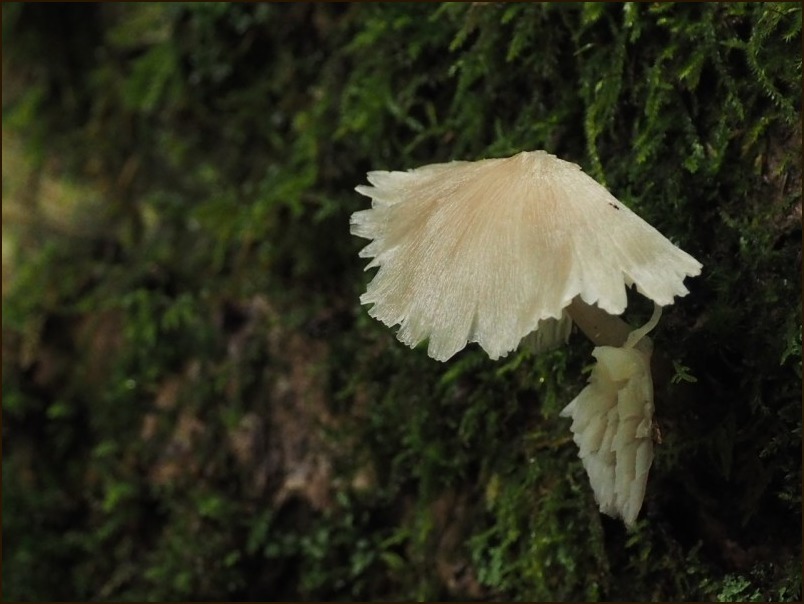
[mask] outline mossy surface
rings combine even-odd
[[[783,3],[154,4],[30,5],[3,4],[3,587],[7,600],[391,600],[409,599],[801,601],[801,7]],[[542,148],[578,164],[705,266],[686,297],[667,310],[654,340],[675,368],[655,394],[661,437],[636,532],[599,514],[560,409],[582,389],[592,346],[576,333],[565,348],[538,357],[525,347],[494,363],[472,345],[443,365],[403,346],[357,302],[369,278],[357,253],[364,243],[349,235],[349,215],[369,202],[353,191],[370,169],[405,169],[440,161],[502,156]],[[638,324],[650,311],[636,294],[625,319]]]

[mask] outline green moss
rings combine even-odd
[[[801,596],[801,132],[801,8],[787,3],[598,3],[266,5],[212,3],[134,4],[110,6],[3,5],[4,130],[24,141],[26,172],[14,167],[15,188],[7,188],[4,157],[4,232],[13,230],[14,266],[3,292],[4,493],[5,585],[8,599],[221,600],[273,599],[798,600]],[[564,349],[537,357],[525,347],[496,363],[472,346],[444,365],[398,343],[357,301],[367,281],[347,220],[367,202],[352,191],[370,169],[404,169],[431,162],[499,156],[540,147],[576,162],[705,266],[685,297],[667,311],[654,340],[676,367],[656,395],[661,437],[641,519],[634,534],[599,514],[559,410],[582,388],[591,346],[575,335]],[[47,183],[62,179],[93,192],[66,217]],[[635,294],[629,320],[647,310]]]

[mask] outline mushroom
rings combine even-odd
[[[601,346],[595,348],[592,354],[598,361],[590,376],[588,386],[562,410],[560,416],[572,418],[571,431],[600,510],[609,516],[622,518],[628,528],[633,528],[644,497],[649,469],[653,459],[652,422],[654,408],[653,399],[653,386],[650,369],[650,346],[636,347],[656,325],[661,315],[661,307],[656,305],[653,315],[646,325],[632,332],[622,347]]]
[[[403,172],[369,171],[370,186],[358,186],[356,190],[372,199],[372,208],[351,215],[351,233],[373,241],[360,252],[361,257],[374,258],[365,269],[380,268],[360,300],[372,306],[368,314],[389,326],[400,325],[397,339],[412,347],[429,338],[428,355],[444,362],[471,342],[477,342],[493,360],[514,350],[525,335],[545,328],[555,333],[541,344],[545,348],[566,335],[569,318],[598,345],[622,345],[631,328],[613,315],[620,315],[626,309],[626,286],[635,285],[638,291],[663,307],[687,292],[683,278],[700,274],[701,264],[662,236],[578,167],[543,151],[523,152],[508,158],[434,164]]]
[[[619,317],[627,306],[626,288],[632,285],[659,307],[672,304],[674,297],[687,295],[684,278],[699,274],[703,265],[661,235],[577,166],[543,151],[523,152],[507,158],[434,164],[407,171],[369,171],[370,186],[360,185],[355,190],[373,199],[371,209],[355,212],[351,218],[351,233],[370,240],[359,256],[372,259],[366,269],[379,268],[360,301],[371,306],[368,314],[389,326],[399,325],[398,340],[412,347],[428,338],[428,355],[444,362],[471,342],[477,342],[493,360],[509,354],[530,333],[540,351],[566,340],[573,322],[596,344],[595,354],[600,362],[593,375],[596,389],[608,367],[620,368],[627,388],[645,385],[650,366],[622,366],[612,359],[639,351],[650,358],[650,338],[639,337],[624,348],[632,328]],[[569,415],[591,396],[582,393],[568,408]],[[623,347],[618,354],[604,347]],[[576,436],[582,432],[578,418]]]

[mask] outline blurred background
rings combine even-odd
[[[2,253],[3,587],[6,600],[619,600],[801,601],[801,6],[782,3],[667,3],[233,4],[219,3],[3,4]],[[405,169],[440,161],[497,157],[542,148],[580,165],[650,223],[705,265],[701,276],[687,281],[692,293],[667,309],[653,340],[674,363],[675,373],[656,388],[656,418],[661,435],[637,531],[600,515],[561,410],[584,386],[592,346],[578,333],[560,350],[537,356],[524,348],[495,363],[473,345],[443,365],[397,342],[393,332],[370,318],[357,300],[370,277],[357,253],[365,242],[349,235],[349,215],[370,202],[353,191],[370,169]],[[637,325],[651,309],[635,294],[625,318]]]

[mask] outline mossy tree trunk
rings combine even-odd
[[[784,3],[255,4],[196,3],[60,6],[7,4],[3,5],[4,292],[3,301],[4,571],[6,599],[236,599],[797,600],[801,599],[801,7]],[[634,534],[599,514],[560,410],[583,388],[591,345],[575,334],[561,350],[536,356],[526,346],[495,363],[471,346],[444,365],[402,345],[357,302],[367,280],[348,221],[366,202],[353,191],[370,169],[404,169],[452,159],[477,159],[542,148],[578,164],[705,266],[652,336],[673,367],[655,396],[661,437],[641,519]],[[636,295],[624,320],[639,325],[651,311]]]

